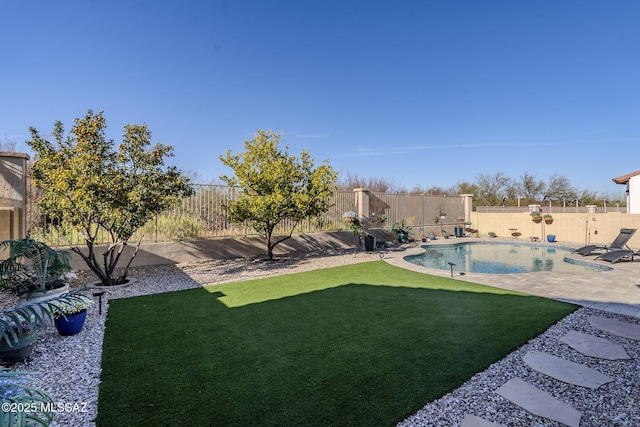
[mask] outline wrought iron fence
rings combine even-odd
[[[237,198],[240,190],[232,187],[217,185],[195,185],[194,195],[183,199],[180,205],[161,213],[142,227],[132,236],[131,241],[163,241],[177,239],[198,239],[234,236],[244,236],[256,233],[248,227],[231,222],[226,215],[226,205]],[[37,194],[33,191],[29,200],[27,212],[27,234],[34,238],[43,241],[52,246],[67,246],[85,243],[82,235],[72,224],[56,221],[40,213],[36,204]],[[279,234],[286,233],[294,226],[294,233],[304,233],[318,231],[333,231],[343,229],[342,213],[354,209],[354,199],[353,192],[336,192],[332,197],[330,210],[324,214],[295,224],[290,220],[282,221],[274,231]],[[98,235],[96,243],[110,243],[110,236],[102,230]]]
[[[208,238],[253,235],[255,231],[244,225],[231,222],[227,216],[226,206],[237,198],[241,190],[237,188],[219,185],[205,185],[199,184],[194,186],[195,191],[193,195],[183,199],[180,205],[159,214],[135,233],[131,241],[150,241],[154,242],[178,239],[204,239]],[[435,225],[432,219],[442,212],[447,212],[452,223],[462,212],[462,206],[458,197],[400,194],[372,193],[369,197],[369,214],[371,218],[384,214],[389,219],[383,227],[390,227],[395,223],[403,220],[413,228],[421,228]],[[284,221],[273,231],[278,234],[288,234],[293,227],[295,233],[302,233],[345,230],[346,226],[342,216],[345,212],[358,210],[353,191],[337,191],[332,196],[329,209],[326,213],[295,224],[289,220]],[[33,189],[29,199],[27,217],[27,232],[32,237],[43,241],[52,246],[67,246],[85,243],[83,237],[72,224],[52,220],[39,212],[36,203],[38,194]],[[96,243],[110,243],[110,236],[104,231],[98,235]],[[384,225],[372,221],[371,228],[380,228]]]

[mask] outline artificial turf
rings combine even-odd
[[[191,290],[110,301],[103,351],[97,426],[145,425],[224,426],[393,426],[426,404],[461,385],[466,379],[508,354],[577,308],[573,305],[495,288],[412,272],[378,261]]]

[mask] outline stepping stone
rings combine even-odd
[[[539,389],[520,378],[516,377],[511,379],[506,383],[496,390],[496,393],[510,401],[535,415],[556,421],[572,427],[578,427],[581,419],[582,413],[569,405],[555,398],[547,392]]]
[[[543,352],[533,351],[529,351],[524,355],[523,359],[526,364],[534,370],[559,380],[567,383],[595,389],[604,384],[614,381],[614,378],[605,375],[598,371],[588,367],[559,357],[553,356]]]
[[[632,359],[621,346],[601,338],[591,335],[576,331],[570,331],[558,340],[561,341],[583,354],[592,357],[611,360]]]
[[[594,327],[608,333],[618,336],[634,340],[640,341],[640,325],[633,324],[621,321],[595,316],[590,316],[588,319],[589,323]]]
[[[485,420],[479,417],[466,413],[465,413],[462,420],[460,427],[504,427],[503,425]]]

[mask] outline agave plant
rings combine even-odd
[[[0,242],[0,249],[9,250],[9,257],[0,263],[0,289],[19,295],[45,291],[57,288],[65,284],[61,276],[71,270],[70,261],[71,257],[68,251],[56,251],[44,243],[28,238],[15,240],[7,240]]]
[[[37,338],[37,332],[39,328],[47,328],[53,324],[53,316],[48,302],[37,303],[29,304],[1,311],[0,314],[0,343],[6,343],[10,348],[19,347],[27,343],[32,343]]]
[[[29,384],[35,381],[32,373],[16,371],[11,371],[4,369],[0,371],[0,403],[3,409],[0,413],[0,426],[4,427],[21,426],[49,426],[53,420],[53,413],[54,399],[46,392]]]

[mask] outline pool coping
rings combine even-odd
[[[623,261],[613,264],[595,260],[595,255],[584,257],[578,254],[570,254],[567,258],[575,262],[586,262],[614,268],[609,271],[587,272],[566,273],[545,271],[541,272],[499,274],[454,272],[454,279],[506,289],[577,304],[583,306],[640,318],[640,261]],[[389,264],[409,270],[441,277],[451,277],[451,272],[412,264],[404,259],[406,256],[417,255],[424,252],[423,246],[431,246],[429,242],[416,242],[404,245],[405,250],[389,252],[383,259]],[[495,241],[501,243],[514,242],[508,239]],[[443,244],[436,241],[433,245]],[[490,241],[484,238],[485,243]],[[572,246],[558,245],[564,247]]]

